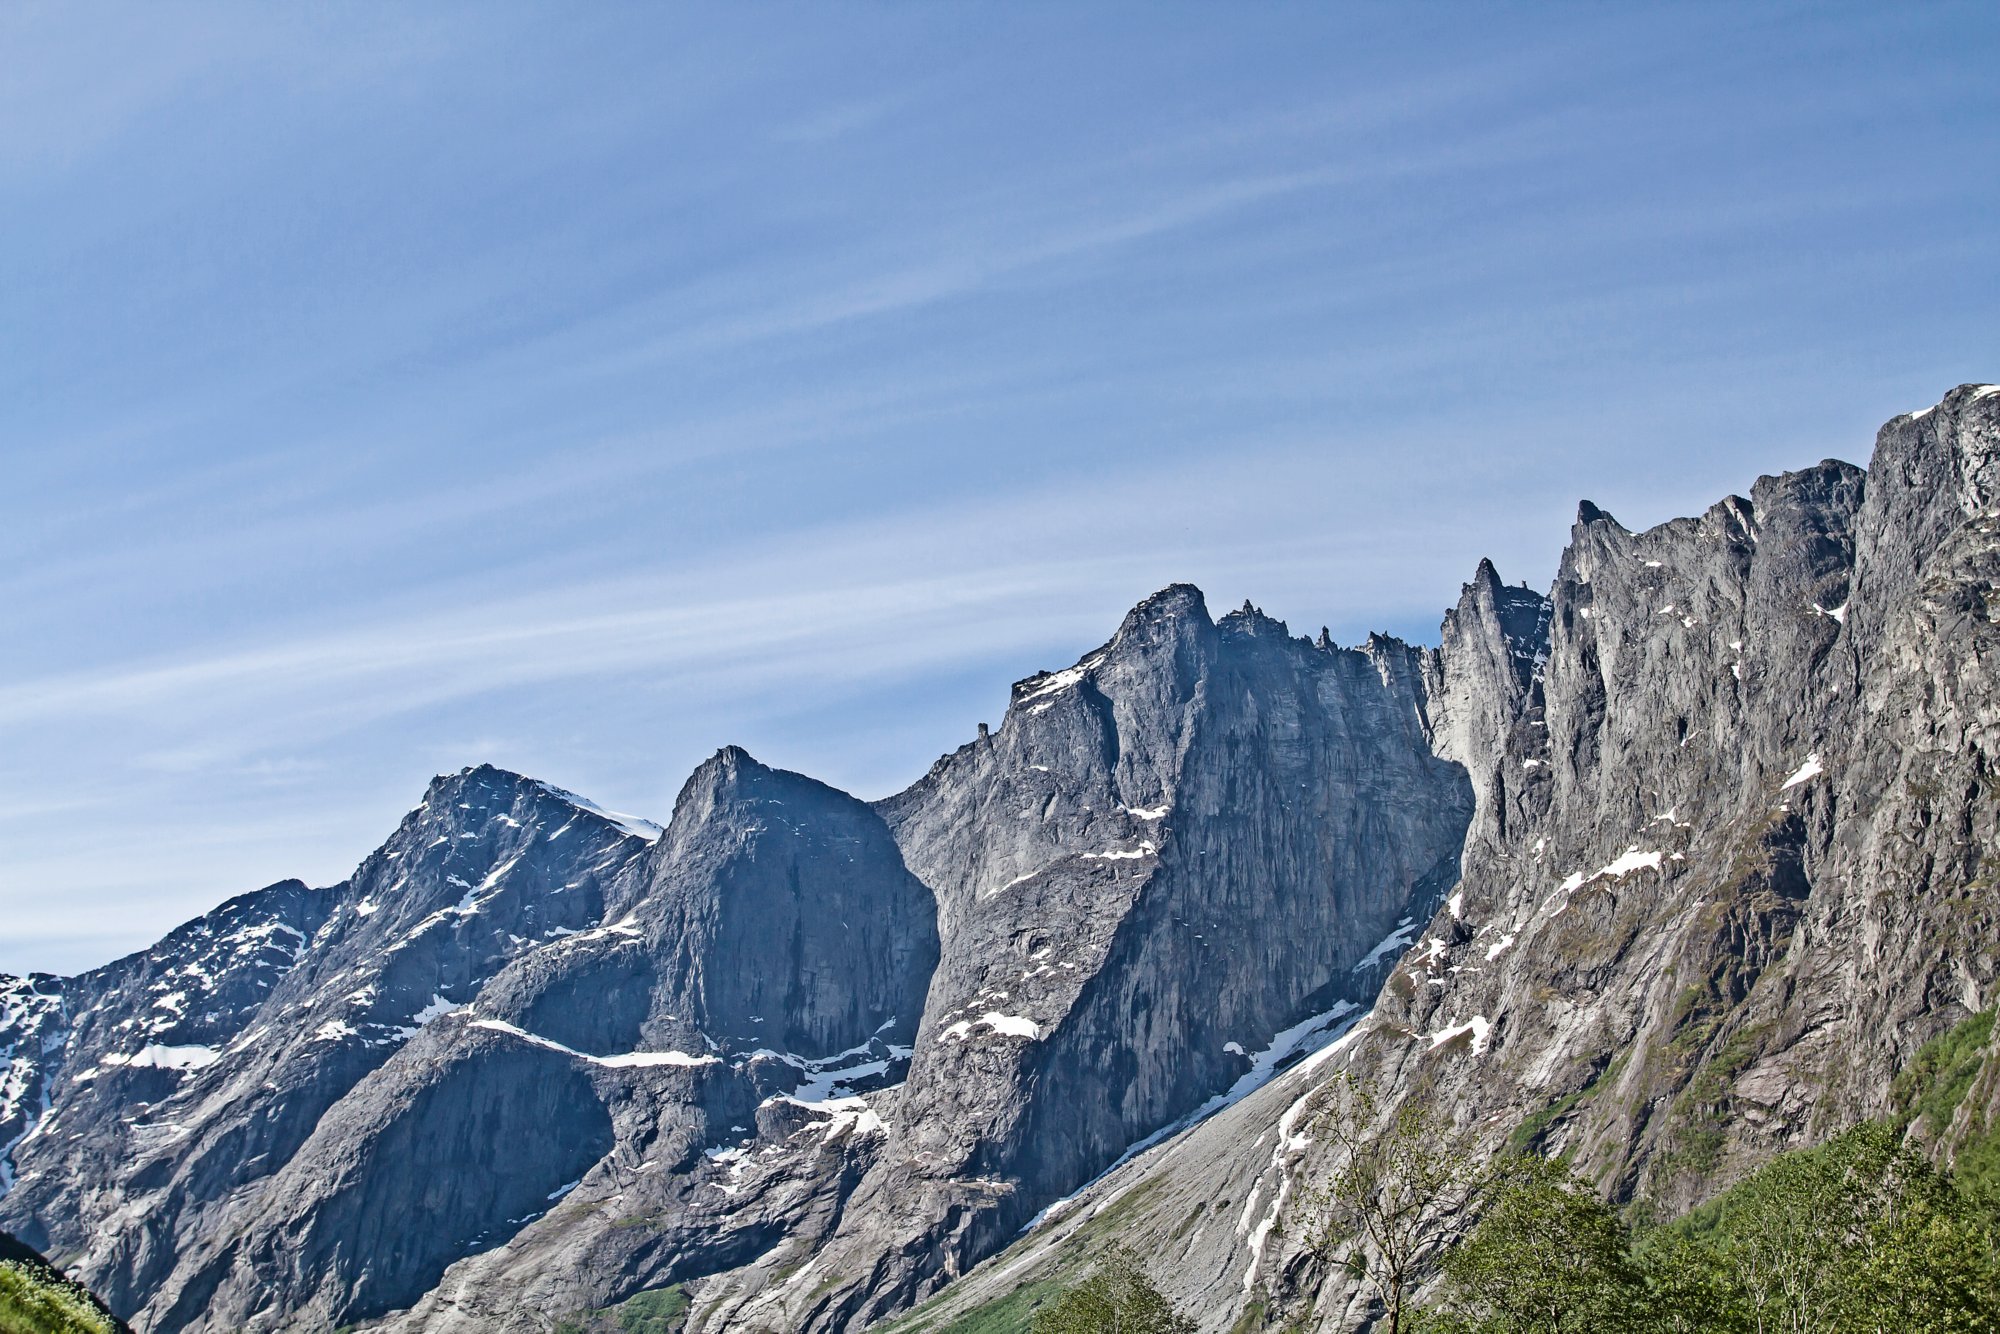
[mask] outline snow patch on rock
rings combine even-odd
[[[108,1054],[102,1058],[100,1064],[109,1066],[170,1069],[180,1071],[202,1070],[221,1058],[216,1048],[198,1044],[180,1045],[149,1044],[134,1054]]]
[[[1361,973],[1392,953],[1398,953],[1407,947],[1419,928],[1413,918],[1403,918],[1395,929],[1374,947],[1353,967],[1352,972]]]
[[[1448,1027],[1430,1035],[1429,1039],[1431,1047],[1435,1048],[1458,1037],[1470,1034],[1471,1039],[1471,1053],[1476,1056],[1484,1054],[1488,1048],[1490,1027],[1490,1021],[1483,1015],[1475,1015],[1463,1023]]]
[[[1824,766],[1819,755],[1811,752],[1803,764],[1782,783],[1780,790],[1786,790],[1824,774]]]
[[[538,1047],[599,1066],[616,1068],[658,1066],[693,1067],[720,1064],[720,1059],[712,1055],[693,1055],[677,1051],[634,1052],[604,1056],[583,1053],[547,1038],[526,1031],[501,1019],[473,1019],[470,1026],[505,1034]]]

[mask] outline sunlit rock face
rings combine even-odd
[[[872,805],[725,748],[690,777],[664,830],[490,767],[444,777],[348,882],[322,890],[289,881],[233,900],[139,954],[83,976],[0,981],[0,1224],[72,1266],[141,1329],[534,1330],[651,1288],[686,1283],[694,1329],[853,1329],[936,1294],[966,1310],[1035,1272],[1114,1194],[1133,1244],[1175,1258],[1162,1283],[1210,1329],[1227,1329],[1249,1301],[1297,1307],[1298,1245],[1282,1211],[1316,1152],[1300,1128],[1315,1087],[1336,1069],[1443,1102],[1483,1142],[1563,1150],[1611,1196],[1683,1209],[1769,1155],[1882,1111],[1890,1079],[1924,1040],[1996,999],[1995,588],[2000,586],[2000,391],[1968,385],[1882,429],[1870,470],[1827,461],[1639,534],[1586,502],[1546,596],[1479,564],[1433,649],[1300,638],[1251,607],[1213,619],[1196,589],[1176,585],[1136,606],[1103,647],[1015,685],[1006,716],[898,795]]]
[[[937,951],[913,1039],[871,1083],[839,1083],[829,1099],[764,1097],[753,1139],[712,1134],[692,1171],[579,1186],[569,1208],[522,1233],[509,1248],[464,1259],[397,1327],[466,1329],[516,1318],[496,1295],[528,1285],[541,1309],[580,1309],[644,1287],[700,1279],[703,1325],[714,1328],[847,1328],[929,1292],[998,1246],[1035,1212],[1105,1169],[1134,1144],[1250,1091],[1285,1059],[1326,1040],[1366,1002],[1408,931],[1443,897],[1472,806],[1464,770],[1432,753],[1423,652],[1383,639],[1353,651],[1291,637],[1283,625],[1248,609],[1213,621],[1196,590],[1176,586],[1136,607],[1110,642],[1069,668],[1021,681],[1004,720],[877,809],[909,870],[935,899]]]
[[[1672,1214],[1714,1194],[1780,1149],[1816,1142],[1889,1108],[1890,1083],[1924,1042],[2000,999],[2000,882],[1991,851],[2000,832],[2000,683],[1995,677],[2000,556],[2000,389],[1967,385],[1882,428],[1868,472],[1835,461],[1768,479],[1694,517],[1635,534],[1585,503],[1547,604],[1546,658],[1524,676],[1504,634],[1503,592],[1523,624],[1534,606],[1482,568],[1447,619],[1431,692],[1439,749],[1468,766],[1477,800],[1457,886],[1413,938],[1366,1017],[1322,1065],[1300,1071],[1093,1187],[1065,1216],[1083,1219],[1119,1191],[1144,1201],[1121,1224],[1140,1252],[1173,1246],[1165,1286],[1217,1330],[1255,1299],[1276,1319],[1305,1310],[1302,1258],[1280,1206],[1324,1159],[1300,1129],[1315,1090],[1335,1071],[1445,1106],[1480,1144],[1563,1152],[1609,1196]],[[1056,1225],[957,1289],[944,1309],[967,1309],[1036,1273],[1068,1233]],[[1193,1201],[1235,1200],[1244,1226],[1186,1226]],[[1317,1318],[1366,1324],[1366,1303],[1335,1284]],[[2000,1052],[1990,1053],[1959,1129],[1987,1110]]]

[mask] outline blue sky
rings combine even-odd
[[[2000,8],[1962,6],[1100,4],[205,6],[10,5],[0,27],[0,969],[69,971],[105,961],[229,895],[287,875],[331,884],[385,835],[434,773],[490,760],[662,819],[688,769],[724,742],[871,797],[898,789],[1004,709],[1008,682],[1100,643],[1130,603],[1176,579],[1350,643],[1376,628],[1427,641],[1479,557],[1545,586],[1581,496],[1637,526],[1699,509],[1764,472],[1867,453],[1877,425],[1963,381],[1998,379]]]

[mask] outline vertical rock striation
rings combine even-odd
[[[1018,682],[1002,726],[943,759],[914,787],[880,804],[912,870],[937,892],[942,949],[908,1079],[888,1112],[887,1142],[816,1256],[826,1281],[804,1290],[759,1267],[704,1287],[698,1327],[844,1328],[895,1310],[966,1270],[1042,1209],[1101,1172],[1136,1144],[1255,1085],[1280,1055],[1325,1040],[1374,990],[1386,952],[1373,948],[1433,908],[1451,882],[1472,803],[1462,768],[1432,753],[1422,652],[1380,637],[1355,650],[1300,639],[1250,606],[1213,622],[1197,589],[1176,585],[1137,606],[1110,641],[1071,667]]]
[[[856,1329],[950,1288],[930,1312],[963,1313],[1065,1263],[1114,1199],[1128,1239],[1175,1258],[1165,1284],[1217,1331],[1255,1302],[1267,1319],[1366,1324],[1358,1294],[1314,1280],[1287,1213],[1317,1156],[1304,1120],[1330,1071],[1445,1103],[1482,1145],[1563,1151],[1615,1199],[1683,1210],[1769,1156],[1886,1110],[1890,1081],[1924,1041],[1996,1003],[1999,900],[2000,389],[1966,385],[1883,428],[1868,472],[1835,461],[1758,482],[1700,515],[1634,533],[1586,501],[1546,597],[1479,565],[1430,651],[1378,637],[1355,649],[1299,638],[1251,606],[1214,620],[1196,589],[1176,585],[1136,606],[1110,640],[1069,667],[1017,683],[1004,721],[875,806],[725,748],[687,780],[664,832],[489,767],[440,778],[383,848],[330,890],[286,882],[232,901],[139,954],[80,977],[0,980],[0,1223],[74,1269],[143,1330],[536,1330],[672,1283],[688,1285],[692,1330]],[[2000,1051],[1991,1053],[1951,1125],[1923,1128],[1938,1153],[2000,1113]]]
[[[591,906],[588,919],[523,942],[455,1007],[437,1016],[327,1110],[308,1137],[257,1192],[234,1197],[179,1253],[141,1311],[146,1328],[260,1330],[341,1325],[417,1306],[409,1321],[423,1328],[533,1326],[541,1309],[585,1309],[624,1282],[680,1267],[704,1272],[754,1258],[742,1245],[785,1227],[786,1216],[728,1225],[736,1165],[760,1139],[870,1138],[852,1102],[901,1071],[938,952],[931,893],[907,871],[882,819],[865,804],[805,777],[770,769],[729,747],[690,777],[664,834],[624,852],[602,880],[564,886]],[[542,1306],[522,1306],[522,1273],[457,1298],[484,1264],[542,1256]],[[523,819],[540,850],[576,837],[570,823]]]
[[[1967,385],[1883,427],[1868,472],[1837,461],[1771,478],[1699,515],[1635,533],[1585,502],[1548,600],[1507,588],[1483,565],[1449,616],[1427,677],[1437,750],[1467,766],[1476,799],[1457,885],[1392,969],[1371,1012],[1342,1042],[1233,1108],[1112,1173],[1058,1220],[984,1265],[899,1330],[931,1329],[1073,1264],[1100,1209],[1119,1208],[1121,1235],[1143,1253],[1172,1253],[1162,1283],[1211,1330],[1235,1329],[1248,1307],[1269,1327],[1365,1328],[1374,1317],[1363,1292],[1318,1270],[1296,1241],[1299,1182],[1329,1165],[1306,1126],[1334,1071],[1446,1107],[1484,1149],[1563,1152],[1612,1199],[1672,1215],[1714,1194],[1772,1155],[1891,1111],[1891,1085],[1922,1044],[2000,1001],[2000,875],[1991,851],[2000,835],[1994,626],[2000,613],[2000,388]],[[2000,1111],[2000,1051],[1989,1047],[1952,1122],[1914,1132],[1943,1157]]]

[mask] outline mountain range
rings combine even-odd
[[[1005,715],[900,793],[873,804],[725,747],[689,777],[664,828],[488,765],[437,778],[387,841],[337,886],[284,882],[232,899],[140,952],[79,976],[0,977],[0,1226],[69,1270],[138,1330],[578,1330],[646,1294],[676,1291],[689,1330],[935,1329],[1019,1299],[1112,1232],[1157,1261],[1159,1285],[1207,1330],[1273,1328],[1306,1305],[1336,1329],[1370,1321],[1363,1290],[1300,1293],[1302,1237],[1285,1223],[1317,1152],[1302,1113],[1336,1072],[1439,1106],[1484,1147],[1561,1151],[1615,1203],[1682,1214],[1783,1149],[1815,1143],[1886,1109],[1892,1082],[1924,1043],[1995,1003],[2000,957],[2000,387],[1967,385],[1882,427],[1868,469],[1828,460],[1636,534],[1586,501],[1546,595],[1479,564],[1432,647],[1302,637],[1250,605],[1217,618],[1186,584],[1150,596],[1075,665],[1016,682]],[[1989,1047],[1950,1124],[1927,1130],[1937,1156],[2000,1119],[2000,1054]]]

